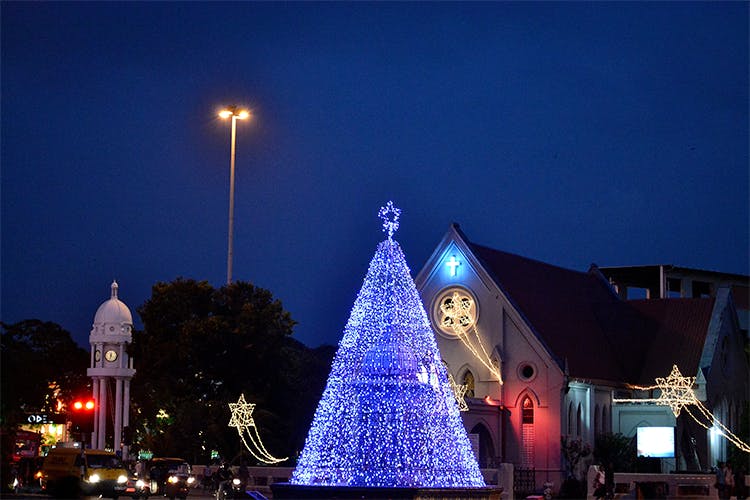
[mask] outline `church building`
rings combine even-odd
[[[585,272],[571,270],[472,243],[454,223],[414,280],[434,328],[442,358],[455,382],[466,386],[465,398],[469,411],[462,413],[466,429],[473,437],[481,468],[492,468],[506,462],[522,469],[535,469],[537,486],[548,480],[559,486],[571,472],[562,455],[561,438],[579,439],[593,448],[596,435],[610,432],[634,437],[638,427],[674,427],[675,458],[661,462],[662,470],[705,470],[727,456],[727,442],[709,421],[707,430],[683,411],[677,418],[669,406],[653,404],[660,391],[637,389],[654,385],[657,377],[668,377],[675,365],[684,377],[695,377],[694,393],[715,419],[735,431],[750,399],[750,369],[745,349],[746,336],[739,324],[731,287],[715,287],[711,296],[626,300],[595,264]],[[651,403],[634,401],[651,398]]]

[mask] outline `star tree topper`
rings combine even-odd
[[[255,404],[247,403],[243,393],[236,403],[229,403],[231,413],[231,417],[228,426],[231,427],[236,427],[240,432],[245,428],[250,427],[255,425],[252,415]]]
[[[399,229],[399,218],[401,213],[401,209],[399,209],[394,206],[392,201],[388,201],[385,207],[381,207],[377,216],[383,220],[383,231],[388,234],[388,238],[392,240],[392,235]]]
[[[669,376],[665,378],[659,377],[655,378],[658,388],[661,390],[661,394],[657,401],[657,404],[670,406],[675,416],[678,417],[683,406],[695,404],[696,398],[692,388],[696,377],[684,377],[676,365],[674,365]]]

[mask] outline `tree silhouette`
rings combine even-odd
[[[72,340],[71,334],[56,323],[30,319],[10,325],[1,322],[1,347],[0,388],[2,395],[0,402],[3,427],[16,425],[24,419],[26,412],[57,412],[57,400],[67,403],[77,396],[89,392],[86,371],[89,361],[89,354]]]
[[[152,295],[138,310],[145,330],[135,332],[131,349],[136,371],[132,386],[133,412],[130,420],[136,431],[136,443],[160,456],[177,455],[195,463],[208,461],[208,452],[215,448],[227,459],[238,455],[241,450],[236,430],[229,427],[229,404],[244,393],[248,401],[257,404],[254,419],[262,433],[266,446],[276,454],[292,456],[300,449],[318,397],[325,381],[326,351],[311,350],[291,337],[295,322],[269,291],[241,281],[216,289],[205,281],[179,278],[169,283],[159,282],[152,287]]]

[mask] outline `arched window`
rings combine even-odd
[[[581,437],[582,433],[582,408],[580,403],[579,403],[577,408],[576,419],[576,436]]]
[[[522,406],[522,424],[534,424],[534,410],[533,403],[530,398],[526,396],[523,401]]]
[[[466,386],[465,397],[475,397],[475,382],[474,377],[471,371],[467,370],[464,375],[462,384]]]
[[[535,439],[534,420],[534,407],[532,399],[528,395],[523,398],[521,405],[522,413],[522,465],[526,468],[534,467],[534,443]]]
[[[483,424],[479,423],[471,429],[470,434],[475,434],[478,436],[479,444],[479,452],[478,461],[481,468],[496,467],[496,460],[494,448],[491,435],[487,429]]]
[[[608,409],[607,405],[604,405],[602,409],[602,433],[608,433],[610,428],[609,415]]]

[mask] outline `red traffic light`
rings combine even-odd
[[[93,411],[95,408],[95,402],[92,398],[87,400],[78,400],[74,401],[72,406],[74,411]]]
[[[80,433],[93,432],[94,426],[94,420],[96,404],[95,399],[88,397],[90,398],[82,398],[74,400],[71,405],[71,410],[67,413],[72,425],[70,431]]]

